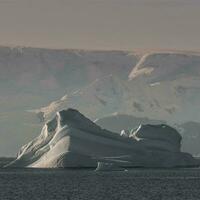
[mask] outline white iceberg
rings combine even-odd
[[[72,109],[69,109],[58,112],[55,117],[44,126],[40,135],[32,141],[21,148],[16,159],[7,166],[12,167],[33,167],[37,168],[82,167],[97,167],[98,162],[107,163],[114,163],[120,167],[185,167],[198,166],[200,163],[189,154],[180,152],[180,147],[181,137],[176,130],[166,125],[142,125],[133,133],[128,137],[120,136],[120,133],[116,133],[103,129],[76,110]]]

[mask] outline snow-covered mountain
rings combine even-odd
[[[180,146],[181,136],[176,130],[166,125],[145,125],[141,126],[135,131],[126,136],[121,136],[117,133],[111,132],[98,126],[76,110],[72,109],[69,109],[58,112],[56,116],[44,126],[40,135],[32,141],[21,148],[16,159],[7,166],[12,167],[27,167],[46,168],[69,167],[97,167],[98,162],[113,163],[120,167],[184,167],[199,166],[200,163],[189,154],[180,152]]]
[[[200,58],[199,53],[185,53],[169,51],[170,52],[145,53],[141,57],[139,61],[132,71],[129,75],[129,79],[134,80],[132,79],[137,79],[143,77],[147,83],[154,83],[166,81],[168,80],[169,81],[178,79],[182,77],[198,77],[200,74],[200,67],[199,69]]]
[[[0,153],[9,155],[16,151],[21,143],[25,143],[36,136],[41,126],[40,121],[51,119],[57,111],[71,107],[79,110],[84,113],[93,120],[99,119],[114,114],[130,115],[138,119],[148,118],[150,120],[156,120],[163,121],[170,125],[178,124],[177,126],[191,122],[200,123],[200,108],[199,104],[200,96],[200,52],[175,51],[167,50],[156,50],[114,51],[61,50],[28,48],[14,47],[16,48],[4,47],[0,47],[0,113],[0,123],[2,138],[0,142]],[[195,151],[190,152],[198,154],[198,146]],[[9,141],[9,137],[13,137],[13,141]],[[191,133],[187,131],[189,138]],[[6,146],[4,141],[8,141]],[[7,146],[12,147],[7,150]]]
[[[194,53],[166,52],[156,52],[152,53],[142,53],[145,55],[134,55],[138,57],[138,63],[134,66],[127,79],[123,79],[115,75],[102,77],[74,92],[66,95],[58,101],[51,103],[49,107],[42,108],[41,110],[47,117],[51,111],[53,113],[61,108],[74,107],[83,111],[92,118],[104,116],[115,112],[119,112],[123,114],[130,114],[139,117],[147,117],[152,119],[156,119],[168,121],[171,123],[180,123],[190,121],[194,121],[199,122],[200,118],[200,108],[199,104],[200,96],[200,56]],[[87,111],[81,110],[87,107]]]
[[[37,118],[29,112],[25,111],[48,105],[50,102],[55,100],[67,93],[68,94],[86,87],[97,79],[104,77],[112,73],[113,74],[120,79],[127,79],[128,75],[137,62],[138,58],[136,56],[125,51],[98,51],[76,50],[64,50],[44,49],[21,47],[0,47],[0,132],[1,136],[0,145],[0,153],[2,156],[6,155],[11,156],[15,153],[22,143],[28,142],[31,138],[35,137],[42,126]]]
[[[47,120],[51,119],[57,111],[68,108],[73,108],[78,109],[82,112],[86,113],[91,119],[95,119],[109,114],[115,112],[128,112],[129,106],[129,100],[133,98],[132,94],[125,81],[122,80],[112,75],[107,76],[96,80],[89,85],[68,95],[64,96],[60,99],[51,103],[50,105],[34,111],[34,112],[39,113],[44,113],[44,119]]]
[[[168,121],[172,123],[180,123],[189,121],[193,121],[200,122],[200,108],[199,104],[200,96],[200,57],[198,53],[168,52],[158,52],[156,53],[144,53],[140,60],[129,75],[129,80],[130,85],[133,89],[133,91],[137,98],[140,103],[141,111],[144,110],[145,116],[148,112],[148,117],[155,119],[160,119]]]
[[[143,118],[147,117],[151,119],[162,120],[168,122],[169,124],[184,123],[190,121],[200,122],[200,108],[199,104],[200,98],[200,80],[187,78],[171,81],[160,82],[159,84],[147,84],[142,81],[127,81],[121,80],[114,76],[107,76],[93,82],[88,86],[74,92],[70,94],[70,93],[64,96],[59,100],[53,102],[47,106],[35,111],[44,113],[44,118],[50,119],[53,114],[61,109],[72,107],[78,109],[82,112],[84,112],[93,119],[100,118],[114,113],[127,114],[132,115],[136,117]]]
[[[137,57],[124,51],[98,51],[76,50],[63,50],[43,49],[19,47],[12,48],[8,47],[0,47],[0,68],[1,72],[0,75],[1,90],[6,86],[5,90],[7,91],[11,90],[16,92],[17,88],[25,92],[39,92],[39,91],[47,93],[53,90],[57,92],[60,91],[69,91],[77,89],[94,81],[98,78],[104,77],[105,75],[112,74],[122,79],[126,79],[128,75],[137,62]]]

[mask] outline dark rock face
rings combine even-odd
[[[198,161],[193,158],[190,154],[180,152],[180,145],[181,137],[176,130],[166,125],[141,125],[137,130],[126,137],[120,135],[120,133],[116,133],[103,129],[91,121],[75,109],[69,109],[58,112],[55,118],[44,126],[40,135],[28,144],[22,147],[16,160],[9,165],[11,167],[37,167],[41,168],[64,167],[96,167],[98,162],[115,164],[120,167],[133,167],[137,166],[146,167],[180,167],[195,166],[199,165]]]

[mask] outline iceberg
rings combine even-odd
[[[86,117],[77,110],[69,108],[71,109],[59,111],[54,118],[45,124],[39,136],[21,148],[15,160],[6,166],[9,167],[23,167],[44,168],[95,167],[103,166],[99,163],[114,163],[109,165],[115,165],[119,167],[188,167],[199,166],[199,162],[189,154],[180,151],[181,141],[181,135],[173,128],[164,124],[156,125],[140,125],[138,129],[125,136],[119,133],[110,131],[102,128]]]

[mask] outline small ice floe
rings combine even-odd
[[[161,82],[153,82],[155,83],[151,83],[150,86],[153,87],[161,84],[159,83]]]
[[[97,167],[95,171],[123,171],[125,170],[114,163],[102,162],[98,162],[98,163]]]

